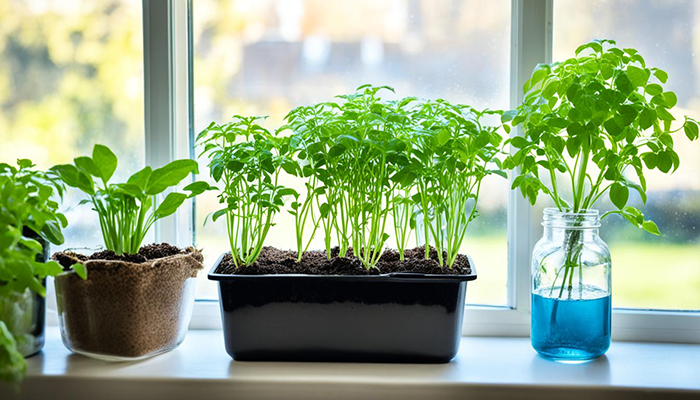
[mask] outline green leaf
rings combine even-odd
[[[451,139],[451,135],[450,131],[446,129],[441,129],[443,130],[440,130],[437,136],[437,141],[439,146],[443,146],[444,145]]]
[[[34,165],[32,161],[28,159],[17,159],[17,163],[20,168],[23,169],[27,169],[33,167]]]
[[[665,92],[663,93],[663,97],[667,105],[667,108],[673,108],[677,103],[677,97],[675,93],[670,91],[669,92]]]
[[[614,137],[615,137],[621,133],[623,128],[618,125],[615,120],[615,119],[612,118],[605,121],[604,125],[605,129],[608,133]]]
[[[77,188],[88,194],[93,195],[95,192],[94,187],[94,183],[91,178],[72,164],[64,164],[60,165],[56,165],[50,169],[55,172],[65,184],[71,187]]]
[[[647,220],[642,223],[642,228],[646,231],[657,236],[661,234],[657,226],[654,222],[650,220]]]
[[[226,209],[221,209],[212,213],[212,221],[216,221],[219,218],[227,213],[229,211]]]
[[[579,150],[581,145],[581,140],[574,137],[571,137],[566,143],[566,148],[568,153],[570,157],[575,157]]]
[[[639,68],[633,65],[628,65],[626,70],[628,78],[635,87],[645,86],[649,78],[649,73],[646,69]]]
[[[658,153],[657,158],[657,167],[661,172],[668,173],[672,167],[672,160],[669,154],[668,154],[664,151]]]
[[[150,166],[147,166],[142,169],[131,176],[127,181],[128,184],[132,184],[138,186],[140,189],[145,191],[149,178],[152,173],[152,170]]]
[[[43,263],[38,263],[36,264],[41,264],[45,267],[44,276],[42,277],[51,276],[56,276],[63,272],[63,269],[59,263],[55,261],[50,260]]]
[[[87,270],[83,264],[81,263],[77,263],[70,266],[81,279],[86,280],[87,278]]]
[[[177,210],[183,203],[188,197],[186,194],[173,192],[168,194],[164,200],[157,208],[154,213],[155,218],[158,219],[163,218],[172,214],[176,212]]]
[[[619,209],[623,209],[627,203],[629,195],[629,191],[627,187],[623,185],[618,182],[614,182],[611,187],[609,195],[610,199],[615,206]]]
[[[661,94],[663,90],[662,86],[658,84],[652,83],[653,84],[648,84],[645,88],[646,93],[653,96]]]
[[[642,155],[642,159],[644,162],[647,168],[652,169],[656,168],[657,164],[657,156],[655,153],[649,152],[650,153],[645,153]]]
[[[658,78],[661,83],[666,83],[668,79],[668,74],[664,71],[660,69],[656,68],[654,70],[654,75]]]
[[[145,193],[151,195],[159,194],[169,187],[175,186],[191,174],[198,172],[198,165],[196,161],[188,159],[174,161],[164,166],[153,171],[150,176],[147,183]]]
[[[648,108],[644,108],[640,114],[639,119],[639,124],[642,129],[647,129],[653,125],[654,117],[654,111]]]
[[[100,176],[104,183],[106,185],[110,178],[111,178],[117,167],[118,161],[116,155],[107,147],[103,145],[97,144],[93,147],[92,158],[94,163],[100,171]]]
[[[393,175],[389,178],[394,182],[398,183],[404,187],[411,185],[415,180],[417,178],[416,174],[412,171],[408,169],[404,168],[405,169],[400,170]]]
[[[630,93],[634,91],[634,87],[626,73],[622,72],[621,71],[615,80],[615,87],[626,96],[630,94]]]
[[[528,140],[523,137],[519,136],[514,136],[516,137],[511,138],[510,142],[513,147],[517,148],[521,148],[525,147],[529,144]]]
[[[508,173],[502,170],[489,170],[488,173],[497,175],[502,177],[506,179],[508,179]]]
[[[698,139],[699,133],[698,128],[698,124],[695,122],[691,120],[687,120],[684,125],[684,132],[688,139],[692,141]]]
[[[221,163],[215,163],[210,166],[210,174],[213,179],[217,182],[219,182],[223,174],[224,170],[224,165]]]
[[[19,241],[19,243],[28,249],[35,253],[41,253],[43,249],[42,245],[37,241],[33,239],[22,237],[21,237]]]
[[[61,230],[61,221],[56,221],[50,220],[45,223],[42,229],[41,233],[43,237],[51,243],[55,245],[59,245],[63,244],[65,240]]]
[[[184,187],[183,190],[191,192],[189,197],[193,197],[202,193],[208,190],[217,190],[217,188],[213,186],[209,185],[209,183],[202,181],[196,181]]]
[[[77,167],[87,173],[98,178],[101,177],[101,172],[100,170],[91,158],[87,157],[78,157],[74,158],[74,162]]]
[[[129,196],[140,199],[144,197],[144,194],[141,188],[137,185],[130,183],[124,184],[115,184],[111,186],[115,188],[120,192]]]
[[[647,197],[647,196],[644,188],[640,185],[630,181],[626,181],[625,184],[628,188],[631,188],[637,191],[644,205],[645,203],[646,205]],[[639,179],[643,179],[643,176],[642,178]]]
[[[245,166],[245,165],[242,161],[238,160],[231,160],[226,164],[226,168],[230,171],[235,172],[240,172]]]
[[[279,197],[290,196],[298,197],[299,195],[299,193],[295,190],[291,188],[283,188],[279,190],[278,189],[277,194]]]
[[[656,111],[658,118],[664,121],[670,121],[668,122],[675,120],[675,118],[668,112],[666,108],[660,106],[656,108]]]
[[[637,116],[637,112],[635,108],[629,105],[621,105],[618,111],[619,115],[619,119],[621,123],[620,126],[626,126],[630,124],[635,120]]]
[[[17,342],[9,330],[4,322],[0,319],[0,381],[8,382],[18,390],[21,382],[26,372],[26,363],[24,357],[17,348]]]
[[[518,110],[509,110],[502,113],[501,120],[502,123],[506,123],[510,121],[518,114]]]
[[[547,82],[543,90],[542,95],[545,99],[549,99],[553,97],[557,92],[559,88],[560,84],[560,80],[552,79]]]
[[[590,49],[594,51],[596,53],[602,53],[603,49],[601,44],[597,42],[589,42],[578,47],[575,51],[575,53],[577,56],[586,49]]]

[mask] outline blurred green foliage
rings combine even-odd
[[[4,143],[0,150],[0,160],[13,160],[17,158],[30,158],[41,168],[71,160],[73,156],[97,141],[108,144],[119,153],[143,146],[143,70],[141,2],[132,0],[118,1],[97,0],[93,1],[49,2],[0,0],[0,142]]]

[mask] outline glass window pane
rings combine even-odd
[[[141,0],[88,0],[56,1],[34,0],[22,1],[0,0],[0,144],[0,159],[7,163],[19,158],[28,158],[44,169],[56,164],[72,162],[73,157],[90,154],[94,143],[107,144],[118,155],[120,165],[115,178],[124,178],[144,166],[143,67],[143,46]],[[70,225],[65,231],[66,241],[64,247],[94,247],[102,244],[97,216],[88,205],[76,206],[82,195],[70,189],[64,201]]]
[[[700,143],[690,143],[681,132],[676,137],[676,150],[681,158],[681,166],[672,176],[655,171],[645,174],[649,190],[645,214],[659,225],[663,237],[655,237],[633,227],[621,218],[612,215],[602,226],[601,235],[611,247],[613,266],[613,302],[616,307],[655,309],[700,309],[700,207]],[[670,77],[666,89],[674,91],[679,99],[673,114],[677,120],[674,126],[681,126],[684,115],[700,118],[700,67],[694,55],[700,43],[700,36],[696,33],[700,27],[700,3],[691,0],[681,1],[634,0],[620,1],[593,0],[589,1],[567,0],[556,0],[554,10],[554,28],[553,59],[558,60],[572,57],[577,46],[596,38],[615,39],[619,47],[630,47],[638,49],[645,59],[647,64],[667,71]],[[634,206],[643,207],[638,195],[633,200]],[[610,209],[610,203],[602,202],[598,208]]]
[[[267,127],[273,129],[281,125],[283,118],[293,107],[332,99],[335,95],[349,93],[362,84],[389,85],[395,88],[398,96],[413,95],[428,98],[444,98],[452,102],[467,103],[479,108],[507,108],[509,104],[510,40],[510,1],[444,0],[360,0],[230,1],[198,0],[193,11],[194,42],[195,130],[201,130],[213,120],[224,122],[234,114],[269,115]],[[505,304],[507,260],[505,215],[508,185],[506,180],[496,177],[485,181],[480,202],[481,216],[472,225],[462,250],[472,255],[478,271],[478,282],[469,285],[468,303]],[[224,223],[209,223],[198,232],[198,245],[204,248],[209,266],[228,248]],[[267,240],[269,245],[294,249],[293,218],[283,211],[276,218],[276,225]],[[201,227],[206,215],[217,209],[218,203],[214,192],[197,198],[197,226]],[[203,276],[199,288],[200,297],[216,298],[216,287]],[[319,234],[315,247],[322,248],[322,239]]]

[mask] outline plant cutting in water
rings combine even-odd
[[[0,303],[10,302],[9,307],[0,314],[0,380],[18,384],[24,374],[26,367],[23,354],[18,349],[28,346],[32,338],[12,336],[14,322],[24,320],[26,316],[17,313],[31,312],[11,303],[15,294],[24,294],[28,289],[44,297],[46,291],[41,281],[48,276],[54,276],[62,272],[62,268],[54,261],[43,262],[43,245],[27,234],[32,233],[43,240],[58,245],[62,244],[64,240],[61,229],[67,227],[67,221],[64,215],[58,211],[59,204],[64,188],[59,178],[52,173],[35,170],[32,161],[25,159],[19,159],[17,167],[2,163],[0,167],[0,245]],[[75,266],[76,271],[85,276],[81,266]]]
[[[74,164],[64,164],[55,166],[51,169],[69,186],[79,189],[89,196],[80,204],[89,203],[98,214],[105,247],[117,254],[137,254],[147,233],[156,221],[175,213],[185,200],[210,189],[206,182],[194,182],[182,188],[190,194],[171,192],[157,205],[156,196],[177,185],[192,174],[198,172],[197,162],[193,160],[177,160],[154,170],[149,165],[129,177],[126,183],[108,183],[117,168],[118,161],[116,156],[108,147],[97,144],[93,147],[92,157],[83,156],[74,159]],[[94,178],[100,179],[102,185],[96,182]]]
[[[214,221],[225,214],[232,258],[236,266],[251,265],[258,257],[270,229],[274,224],[274,217],[284,204],[283,197],[291,195],[297,195],[296,191],[278,184],[281,165],[289,160],[285,155],[289,148],[289,138],[279,138],[258,124],[260,117],[250,117],[234,116],[231,122],[221,125],[212,123],[198,135],[197,141],[205,147],[203,153],[210,157],[209,167],[212,179],[224,185],[218,197],[225,207],[211,214]]]
[[[698,123],[687,116],[680,128],[671,128],[675,117],[669,112],[677,103],[676,95],[663,87],[669,76],[662,70],[648,66],[636,49],[619,49],[612,40],[599,40],[582,45],[576,51],[576,57],[560,62],[538,65],[524,86],[525,100],[518,108],[503,114],[502,121],[522,128],[524,134],[505,141],[514,149],[504,163],[504,167],[521,169],[513,184],[534,205],[539,193],[548,195],[560,211],[580,213],[592,208],[606,193],[616,209],[603,214],[602,218],[612,214],[619,214],[634,225],[658,236],[659,231],[655,223],[645,218],[641,210],[628,205],[630,190],[636,191],[645,204],[647,187],[643,171],[655,169],[663,173],[671,173],[679,167],[679,157],[675,151],[673,134],[682,130],[690,141],[698,139]],[[567,246],[566,259],[558,271],[551,290],[555,290],[558,281],[558,298],[562,297],[565,290],[571,295],[575,267],[581,271],[581,230],[570,230],[566,239]],[[567,185],[572,197],[566,198],[560,184]]]

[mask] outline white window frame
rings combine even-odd
[[[143,0],[146,160],[148,164],[157,167],[177,158],[192,157],[193,124],[192,77],[189,72],[192,67],[192,51],[191,24],[192,0]],[[528,336],[530,331],[530,266],[531,252],[536,240],[532,220],[535,216],[528,202],[516,190],[509,193],[507,230],[508,250],[507,307],[467,305],[464,312],[463,335],[480,336]],[[522,99],[522,87],[537,63],[551,62],[552,42],[553,0],[511,0],[511,107],[516,107]],[[700,343],[700,312],[685,312],[613,309],[612,327],[614,340]],[[157,240],[181,244],[194,244],[194,204],[190,208],[156,223],[155,230]],[[218,301],[197,300],[190,329],[220,329],[221,323]],[[520,134],[519,130],[513,130],[512,135]]]

